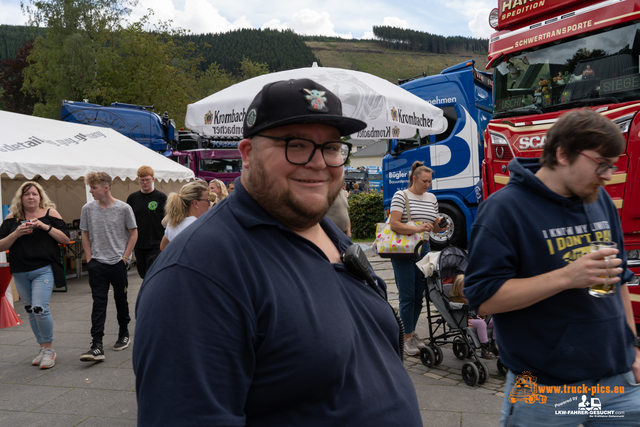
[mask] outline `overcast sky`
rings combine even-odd
[[[319,0],[313,1],[301,0],[139,0],[139,5],[132,14],[132,18],[141,17],[149,7],[155,12],[154,22],[172,20],[173,26],[190,30],[193,34],[224,32],[240,28],[266,28],[291,29],[302,35],[320,35],[350,38],[372,38],[372,26],[387,25],[447,36],[481,37],[487,38],[493,33],[488,24],[488,16],[491,9],[497,6],[498,0],[420,0]],[[0,24],[20,25],[26,23],[26,18],[20,11],[20,0],[0,0]]]

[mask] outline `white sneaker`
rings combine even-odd
[[[56,352],[52,349],[48,348],[44,350],[44,355],[41,362],[40,367],[40,369],[47,369],[53,367],[55,364]]]
[[[40,347],[40,350],[38,355],[33,359],[32,364],[34,366],[38,366],[40,365],[43,358],[45,349],[44,347]]]
[[[419,350],[414,341],[411,337],[409,340],[405,341],[404,346],[404,352],[406,356],[415,356],[419,354]]]
[[[417,332],[414,331],[411,339],[414,340],[415,343],[419,350],[420,349],[426,347],[426,345],[422,342],[417,333]]]

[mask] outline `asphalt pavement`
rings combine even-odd
[[[57,354],[55,367],[43,371],[30,363],[39,350],[20,301],[16,302],[15,309],[24,321],[21,325],[0,330],[0,426],[15,427],[41,426],[52,427],[80,426],[85,427],[130,427],[136,425],[137,409],[135,391],[135,380],[131,359],[136,337],[132,335],[133,345],[122,351],[113,351],[118,332],[115,305],[110,294],[104,341],[106,361],[98,363],[80,362],[78,356],[89,350],[91,338],[89,333],[92,300],[87,276],[77,279],[69,279],[67,292],[53,292],[50,307],[54,319],[55,347]],[[484,361],[490,372],[485,384],[472,387],[465,384],[461,375],[462,361],[455,357],[450,347],[444,346],[441,365],[428,368],[416,357],[409,357],[404,364],[413,381],[417,393],[424,426],[443,427],[474,427],[495,426],[499,424],[504,378],[498,375],[495,359]],[[370,254],[369,258],[376,272],[387,281],[391,305],[398,307],[398,297],[390,262]],[[142,281],[136,272],[129,275],[129,301],[132,317],[137,296]],[[417,331],[422,339],[429,337],[426,307],[418,323]],[[134,332],[135,320],[131,320],[130,333]]]

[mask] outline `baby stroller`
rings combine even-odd
[[[416,265],[424,272],[425,278],[428,323],[429,327],[429,341],[428,346],[420,350],[420,357],[423,364],[428,367],[439,365],[442,361],[443,355],[440,345],[452,344],[454,355],[461,360],[472,357],[473,361],[465,363],[462,368],[462,376],[465,383],[470,386],[478,384],[484,384],[488,376],[488,369],[482,360],[477,356],[475,349],[481,346],[476,330],[468,326],[468,320],[469,308],[467,304],[449,302],[449,293],[452,286],[451,282],[456,275],[465,273],[467,262],[467,252],[455,246],[448,246],[439,253],[435,252],[431,253]],[[431,313],[431,303],[435,306],[439,314]],[[499,371],[502,364],[498,361]]]

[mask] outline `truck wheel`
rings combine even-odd
[[[449,229],[441,233],[430,233],[430,243],[431,249],[435,251],[442,250],[445,246],[450,245],[457,246],[462,248],[466,247],[467,240],[466,231],[466,221],[464,216],[454,204],[447,202],[441,202],[439,205],[439,215],[446,219],[449,223]]]

